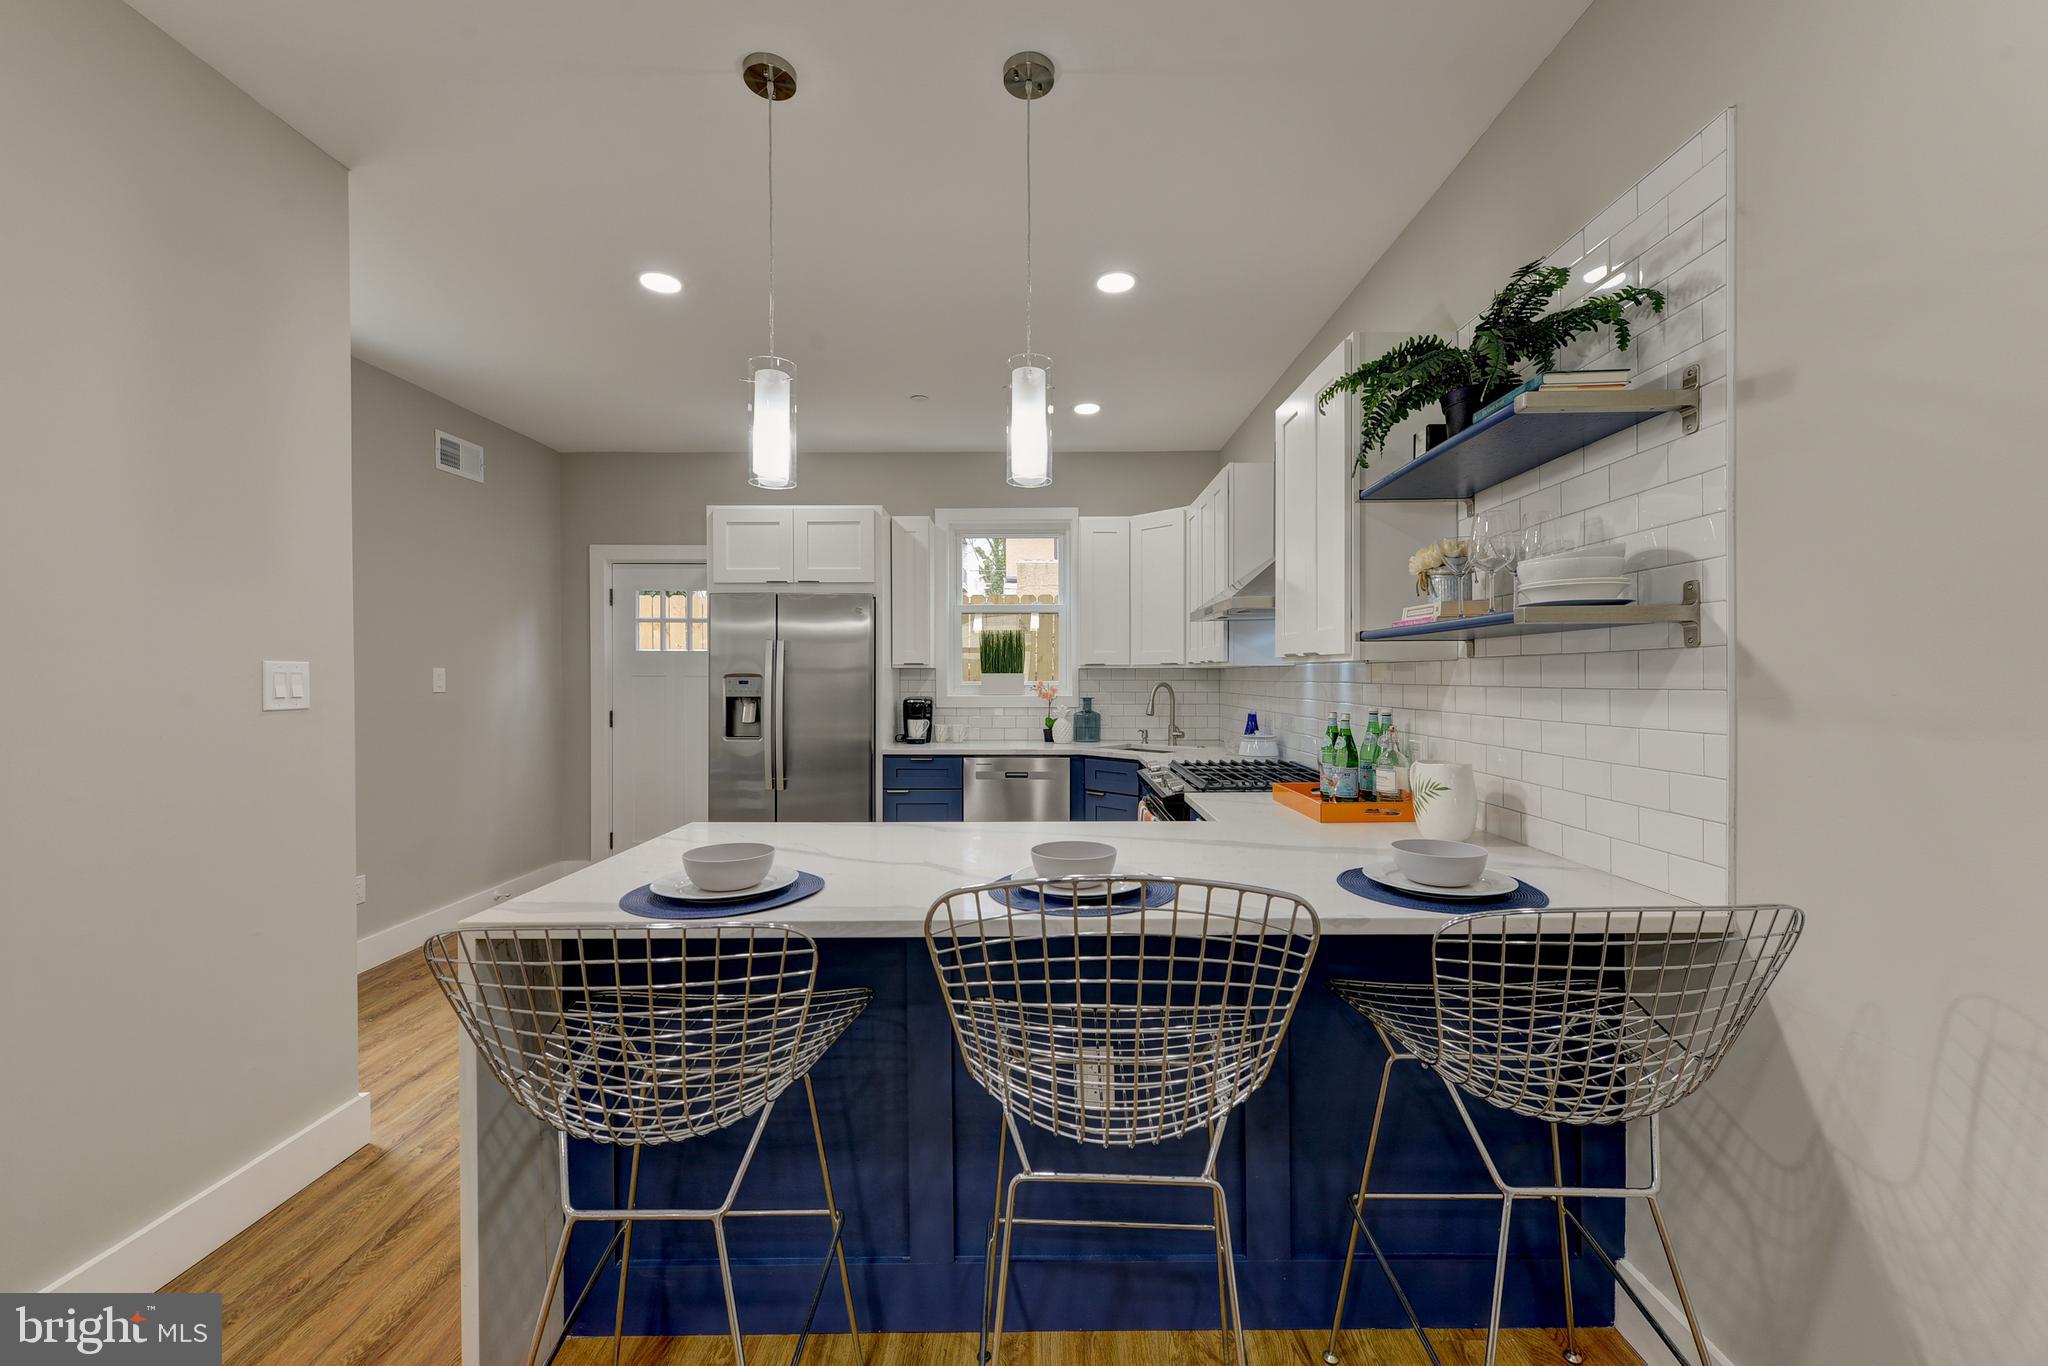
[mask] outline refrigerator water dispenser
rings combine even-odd
[[[726,674],[724,678],[724,737],[728,739],[762,739],[763,679],[761,674]]]

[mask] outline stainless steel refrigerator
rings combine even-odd
[[[873,818],[876,681],[875,600],[871,595],[728,593],[710,594],[709,812],[712,820],[867,822]]]

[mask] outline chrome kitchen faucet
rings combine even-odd
[[[1170,683],[1162,681],[1156,685],[1148,702],[1146,715],[1150,716],[1155,715],[1155,706],[1161,689],[1165,692],[1169,704],[1167,742],[1169,746],[1179,744],[1185,737],[1185,732],[1177,723],[1177,700],[1175,692]],[[1149,731],[1140,731],[1141,736],[1149,739]]]

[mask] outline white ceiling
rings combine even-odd
[[[736,74],[744,53],[772,49],[798,70],[799,94],[776,109],[778,349],[798,364],[799,439],[809,452],[1000,449],[1006,356],[1023,348],[1022,104],[1000,88],[1002,59],[1034,47],[1057,63],[1057,87],[1036,109],[1036,348],[1054,357],[1055,402],[1100,401],[1102,415],[1057,419],[1055,443],[1069,450],[1217,449],[1584,9],[1587,0],[1042,0],[1025,6],[926,0],[726,5],[624,0],[130,0],[137,9],[351,169],[353,324],[358,355],[561,450],[734,450],[744,447],[743,360],[766,347],[764,104]],[[661,299],[634,283],[647,267],[681,275],[684,294]],[[1104,297],[1092,280],[1112,267],[1137,273],[1135,292]]]

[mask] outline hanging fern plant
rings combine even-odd
[[[1411,338],[1328,385],[1318,397],[1319,412],[1339,393],[1358,396],[1360,433],[1357,465],[1366,468],[1372,455],[1382,451],[1394,428],[1414,414],[1441,402],[1450,391],[1468,386],[1479,390],[1476,407],[1508,392],[1527,374],[1549,370],[1558,351],[1599,327],[1612,327],[1616,348],[1626,353],[1632,340],[1629,311],[1644,304],[1660,315],[1666,301],[1661,291],[1633,285],[1595,293],[1562,310],[1544,312],[1570,280],[1570,270],[1533,261],[1517,269],[1479,317],[1470,346],[1460,347],[1432,333]]]

